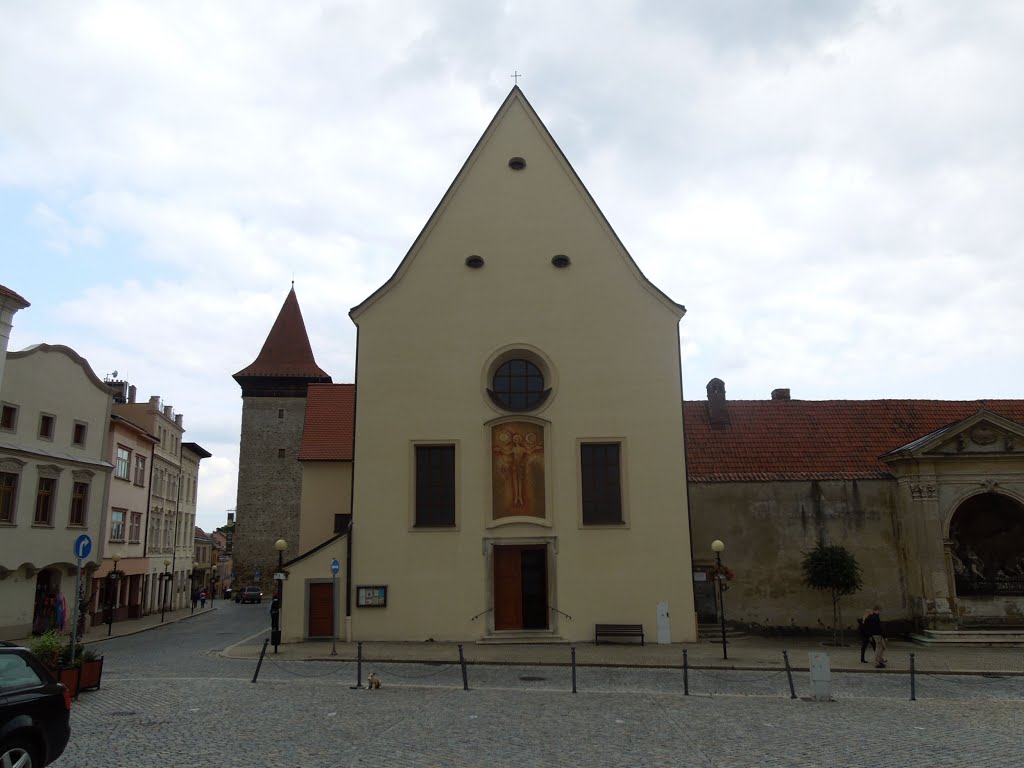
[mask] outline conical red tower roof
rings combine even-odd
[[[270,389],[292,388],[301,381],[304,395],[305,384],[312,382],[331,383],[331,377],[316,364],[295,292],[292,287],[266,340],[256,360],[233,376],[243,389],[243,395],[249,394],[249,389]],[[290,381],[281,383],[282,378]]]

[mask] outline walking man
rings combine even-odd
[[[875,653],[874,660],[876,668],[886,668],[885,658],[886,642],[882,633],[882,629],[880,617],[880,606],[875,605],[870,613],[864,622],[865,633],[871,638],[875,645]]]

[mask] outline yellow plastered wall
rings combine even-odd
[[[359,330],[354,508],[354,582],[388,585],[388,608],[354,608],[355,639],[450,640],[484,637],[493,631],[492,545],[497,542],[547,543],[549,555],[549,603],[573,618],[552,612],[551,630],[561,639],[592,640],[595,622],[643,623],[649,639],[656,637],[656,604],[669,603],[672,641],[695,639],[686,501],[678,331],[682,310],[649,284],[630,259],[528,105],[513,92],[419,240],[390,283],[352,313]],[[549,365],[550,399],[528,417],[545,428],[546,520],[525,522],[491,520],[491,425],[508,417],[487,398],[489,363],[509,348],[529,350]],[[456,444],[457,529],[425,530],[413,528],[414,446],[418,441]],[[581,525],[579,462],[580,441],[621,441],[624,526],[591,528]],[[482,269],[468,269],[464,260],[473,253],[485,259]],[[568,255],[572,265],[559,270],[550,263],[555,254]],[[507,164],[510,156],[524,157],[527,168],[514,172]]]

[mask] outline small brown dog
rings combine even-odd
[[[379,689],[381,686],[381,681],[379,677],[373,672],[371,672],[368,677],[367,684],[367,689]]]

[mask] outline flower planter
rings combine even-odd
[[[62,666],[56,671],[55,675],[60,683],[64,684],[68,690],[71,698],[77,698],[81,674],[81,669],[76,666]]]
[[[97,690],[100,688],[103,666],[103,657],[94,660],[82,661],[80,677],[78,685],[78,690]]]

